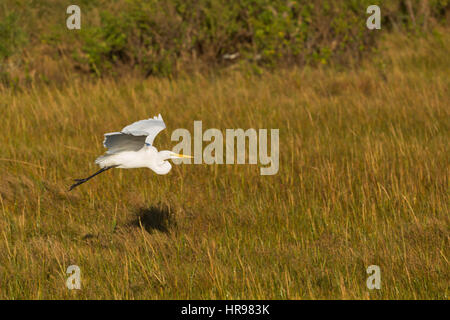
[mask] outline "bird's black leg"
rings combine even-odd
[[[86,178],[82,179],[75,179],[76,183],[71,186],[69,190],[70,191],[74,188],[86,182],[97,175],[107,170],[118,166],[108,166],[110,167],[105,167],[101,169],[92,175]]]

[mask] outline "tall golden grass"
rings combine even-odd
[[[0,172],[0,299],[177,299],[181,298],[354,299],[448,299],[449,277],[449,215],[450,37],[447,29],[433,36],[416,38],[394,35],[385,40],[376,58],[357,69],[293,69],[255,75],[237,72],[214,76],[197,76],[174,79],[76,81],[60,88],[52,86],[34,87],[17,92],[5,89],[0,92],[2,123]],[[68,188],[74,178],[84,177],[97,170],[92,160],[103,151],[103,133],[116,131],[131,122],[162,113],[168,127],[154,142],[161,149],[171,149],[170,133],[177,128],[192,128],[194,120],[203,120],[203,128],[280,128],[280,170],[276,176],[260,176],[258,165],[177,165],[168,176],[158,176],[146,169],[108,171],[69,193]],[[370,291],[366,286],[366,268],[373,264],[381,266],[382,289]],[[65,285],[67,267],[74,264],[81,268],[81,290],[68,290]]]

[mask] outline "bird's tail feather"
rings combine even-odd
[[[99,165],[102,168],[109,166],[108,160],[112,155],[112,154],[106,154],[99,156],[95,161],[95,163]]]

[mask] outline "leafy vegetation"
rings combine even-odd
[[[215,70],[219,67],[235,66],[260,71],[265,68],[299,65],[332,64],[349,64],[359,61],[362,56],[373,51],[382,32],[401,29],[415,32],[434,28],[437,24],[448,24],[449,0],[421,1],[417,0],[387,1],[359,0],[343,1],[321,0],[317,1],[299,0],[247,0],[237,1],[215,0],[129,0],[111,1],[107,0],[79,1],[82,14],[82,28],[78,31],[70,31],[65,26],[67,1],[51,0],[6,0],[2,7],[7,9],[0,13],[0,59],[4,64],[7,58],[14,54],[16,58],[9,61],[17,66],[3,71],[22,80],[26,65],[33,79],[46,79],[60,82],[63,73],[71,75],[75,72],[99,76],[131,74],[165,76],[197,70]],[[367,17],[366,8],[373,3],[381,6],[383,19],[381,31],[368,31],[365,24]],[[21,49],[23,32],[28,35],[29,40],[25,56]],[[23,14],[20,29],[16,18],[19,7]],[[40,58],[43,53],[46,58],[43,62]]]
[[[25,35],[23,31],[18,24],[18,19],[16,14],[10,12],[0,23],[0,59],[4,59],[12,55],[16,51],[20,50],[22,45],[25,43],[26,39]]]

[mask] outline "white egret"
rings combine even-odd
[[[119,132],[106,133],[103,143],[104,147],[108,149],[106,153],[95,160],[95,163],[99,165],[101,169],[89,177],[82,179],[75,179],[76,183],[71,186],[69,191],[99,174],[112,168],[122,168],[126,169],[146,167],[161,175],[167,174],[173,166],[166,160],[180,158],[193,158],[190,156],[178,154],[167,150],[159,151],[152,145],[156,135],[166,127],[160,114],[156,117],[138,121],[125,127]]]

